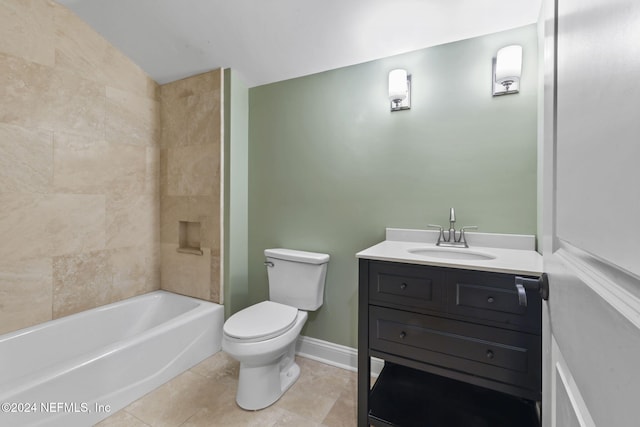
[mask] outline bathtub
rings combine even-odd
[[[70,426],[87,427],[111,415],[170,379],[220,350],[224,317],[221,305],[162,291],[156,291],[0,336],[0,426]]]

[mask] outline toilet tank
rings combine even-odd
[[[278,248],[265,250],[266,261],[269,285],[269,300],[295,307],[302,310],[313,311],[319,308],[323,303],[324,288],[329,255],[327,254]]]

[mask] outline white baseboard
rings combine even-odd
[[[296,354],[314,360],[336,367],[352,371],[357,371],[357,349],[325,341],[310,337],[300,336],[296,344]],[[377,376],[380,372],[384,364],[383,360],[376,358],[371,358],[371,372],[372,376]]]

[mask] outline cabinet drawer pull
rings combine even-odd
[[[401,290],[405,290],[407,288],[407,284],[403,282],[402,284],[401,282],[400,288]]]
[[[488,359],[493,359],[494,357],[494,352],[491,350],[487,350],[486,355]]]
[[[538,291],[543,300],[548,300],[549,294],[549,283],[547,273],[542,273],[541,277],[537,279],[527,278],[516,276],[515,279],[515,285],[518,295],[519,305],[526,307],[527,305],[527,297],[526,290]]]
[[[406,334],[403,330],[399,335],[400,338],[403,339],[406,337]]]
[[[493,303],[494,302],[494,298],[491,296],[490,295],[487,299],[488,304],[489,303]]]

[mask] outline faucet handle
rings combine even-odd
[[[466,246],[464,247],[468,247],[468,243],[466,241],[465,234],[465,230],[472,229],[476,229],[479,227],[475,226],[462,226],[460,230],[460,236],[458,240],[457,241],[462,243]]]
[[[438,225],[431,224],[427,224],[428,227],[433,228],[437,228],[439,229],[439,233],[438,238],[436,245],[439,246],[444,239],[444,230],[442,226]]]
[[[449,218],[450,223],[452,223],[456,222],[455,215],[455,211],[453,207],[451,208],[450,209],[450,220]]]

